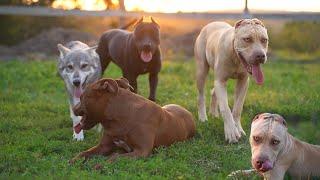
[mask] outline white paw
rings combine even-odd
[[[241,134],[239,133],[238,129],[232,119],[232,124],[230,121],[230,123],[225,122],[224,125],[225,139],[230,143],[237,143],[240,138],[241,138]]]
[[[246,136],[246,134],[242,127],[241,123],[239,122],[241,121],[239,121],[235,123],[237,130],[238,128],[238,133],[239,131],[242,135]]]
[[[203,122],[207,121],[208,120],[206,112],[203,113],[199,112],[198,116],[200,121]]]
[[[73,132],[73,139],[79,141],[83,141],[84,139],[84,134],[82,129],[78,134],[75,132]]]

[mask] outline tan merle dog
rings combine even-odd
[[[210,110],[215,117],[219,117],[218,107],[224,121],[224,126],[225,138],[229,143],[237,142],[244,132],[240,122],[241,114],[249,82],[249,75],[251,73],[257,84],[263,84],[264,78],[260,65],[266,62],[267,58],[266,56],[268,45],[268,36],[267,31],[262,22],[257,19],[245,19],[237,22],[234,27],[224,22],[212,22],[204,27],[197,38],[194,49],[197,68],[196,78],[198,91],[198,114],[201,121],[207,121],[205,101],[205,91],[204,93],[205,82],[209,69],[214,69],[214,89],[211,90],[212,98]],[[236,79],[237,81],[235,92],[235,99],[232,113],[228,104],[227,90],[226,86],[229,79]]]

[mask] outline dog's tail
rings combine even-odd
[[[127,24],[119,28],[120,29],[126,30],[127,29],[138,21],[137,20],[136,18],[134,19]],[[88,47],[87,49],[97,49],[98,45],[93,45],[95,46]]]
[[[127,29],[138,21],[137,20],[136,18],[134,19],[127,24],[119,28],[120,29],[126,30]]]

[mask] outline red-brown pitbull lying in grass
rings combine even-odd
[[[195,132],[195,124],[194,119],[191,113],[180,106],[172,104],[161,107],[153,102],[139,95],[133,93],[129,90],[130,86],[126,79],[122,78],[117,80],[109,79],[102,79],[88,86],[80,98],[80,103],[75,106],[73,110],[76,116],[82,116],[81,122],[76,127],[76,131],[87,130],[93,127],[98,123],[101,123],[105,130],[102,138],[99,144],[86,151],[82,152],[71,160],[70,163],[74,162],[78,159],[83,157],[87,159],[94,155],[109,155],[117,148],[121,148],[126,152],[122,154],[113,154],[110,158],[111,161],[118,157],[146,157],[151,154],[153,149],[160,146],[168,146],[176,142],[186,140],[194,136]]]

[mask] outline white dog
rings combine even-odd
[[[287,128],[286,123],[283,117],[277,114],[264,113],[256,116],[253,120],[251,127],[250,142],[252,154],[252,165],[258,172],[262,173],[265,179],[276,180],[283,180],[286,171],[295,178],[300,179],[309,179],[313,176],[320,177],[320,146],[312,145],[301,141],[295,138],[287,132]]]
[[[70,115],[73,121],[73,126],[75,126],[80,122],[81,116],[75,116],[71,108],[80,102],[80,96],[84,90],[87,85],[96,81],[101,78],[101,66],[98,54],[94,51],[96,47],[91,48],[87,45],[79,41],[71,41],[65,46],[58,44],[57,46],[60,52],[60,56],[58,64],[58,72],[60,76],[63,80],[67,91],[69,96],[70,111]],[[76,133],[74,130],[73,134],[73,138],[79,141],[84,139],[83,131],[80,131],[80,133]]]
[[[242,128],[240,120],[246,93],[248,86],[249,75],[251,73],[257,84],[263,84],[264,79],[260,64],[265,63],[267,59],[266,55],[268,46],[268,35],[265,26],[257,19],[245,19],[237,22],[234,27],[224,22],[212,22],[204,27],[197,38],[194,49],[197,68],[196,78],[198,91],[198,110],[199,118],[202,122],[207,120],[204,89],[206,77],[210,68],[214,69],[214,89],[211,90],[212,98],[210,111],[215,117],[219,117],[218,106],[224,122],[225,139],[230,143],[237,142],[241,135],[245,133]],[[228,102],[226,85],[229,78],[237,80],[234,105],[231,113]]]

